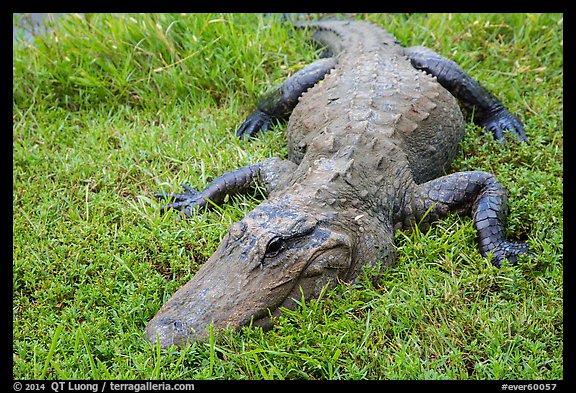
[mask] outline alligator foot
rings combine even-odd
[[[301,95],[325,77],[336,65],[337,61],[335,57],[321,58],[300,70],[280,84],[271,89],[260,98],[257,109],[253,112],[237,130],[236,135],[242,140],[247,137],[254,138],[257,134],[266,132],[266,131],[283,119],[288,119],[293,109],[298,103]]]
[[[474,112],[474,121],[492,133],[495,139],[504,144],[505,140],[504,130],[514,134],[519,141],[527,142],[527,137],[522,123],[504,107],[500,100],[477,81],[467,74],[454,62],[441,56],[428,48],[416,46],[417,47],[406,48],[406,54],[414,67],[437,77],[438,82],[457,98],[458,98],[464,107]]]
[[[499,244],[492,250],[493,257],[491,261],[493,265],[500,268],[506,259],[510,265],[516,265],[518,262],[518,257],[522,255],[526,256],[530,256],[529,249],[528,245],[523,243],[508,242],[504,241]]]
[[[155,196],[161,199],[172,199],[173,202],[163,206],[161,209],[161,213],[165,213],[169,209],[174,209],[182,211],[185,215],[190,216],[193,210],[207,205],[207,201],[200,192],[182,183],[185,192],[176,194],[174,193],[156,193]]]
[[[174,209],[182,211],[187,216],[191,216],[193,211],[199,208],[204,208],[209,209],[222,204],[230,196],[249,192],[255,188],[256,183],[259,179],[262,163],[257,163],[251,165],[245,166],[219,176],[211,182],[200,192],[184,184],[182,186],[185,192],[176,194],[156,193],[155,196],[162,199],[172,199],[173,202],[162,207],[160,212],[164,212],[168,209]]]
[[[496,140],[505,142],[504,131],[507,131],[514,134],[518,141],[527,142],[527,137],[522,124],[518,119],[505,108],[503,107],[485,116],[479,123],[482,126],[487,130],[491,132]]]
[[[262,111],[257,109],[249,116],[239,128],[235,134],[242,140],[247,137],[255,137],[258,133],[267,131],[267,130],[278,121],[274,117]]]
[[[504,226],[508,210],[507,203],[507,192],[501,183],[490,173],[478,171],[469,171],[450,174],[419,185],[415,199],[408,193],[405,198],[404,216],[400,217],[404,227],[410,227],[413,223],[418,222],[425,224],[445,215],[450,211],[469,214],[474,222],[474,226],[477,231],[479,248],[482,256],[487,257],[492,254],[491,263],[499,268],[507,258],[509,265],[515,265],[520,255],[530,256],[527,244],[506,241]]]

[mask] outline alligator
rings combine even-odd
[[[465,124],[461,109],[472,111],[473,121],[505,144],[507,134],[522,142],[528,141],[523,125],[495,96],[453,62],[424,47],[404,47],[385,29],[364,21],[321,20],[301,23],[297,27],[310,29],[312,41],[324,47],[327,55],[300,70],[262,96],[257,107],[236,132],[240,138],[249,140],[264,132],[283,119],[287,119],[288,159],[272,158],[231,171],[216,178],[200,192],[186,185],[183,193],[157,195],[171,200],[161,210],[175,209],[192,216],[199,207],[209,209],[222,204],[231,196],[264,188],[268,197],[240,221],[232,224],[218,248],[193,277],[164,304],[146,327],[147,339],[164,347],[205,340],[211,329],[239,328],[248,325],[269,329],[283,308],[293,309],[299,300],[315,298],[324,290],[333,288],[340,282],[356,282],[368,268],[376,277],[379,270],[393,265],[395,260],[394,232],[401,229],[425,228],[450,212],[470,215],[477,233],[480,253],[496,266],[518,263],[520,255],[529,255],[527,244],[506,241],[507,192],[495,176],[487,172],[473,171],[446,174],[464,135]]]

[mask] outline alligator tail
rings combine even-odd
[[[314,31],[311,36],[311,40],[324,47],[334,56],[347,51],[354,51],[360,46],[381,45],[386,44],[393,45],[398,43],[395,37],[382,29],[375,28],[375,26],[367,22],[362,21],[340,20],[327,20],[324,19],[315,21],[303,21],[294,24],[296,28],[310,29]]]

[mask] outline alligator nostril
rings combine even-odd
[[[183,330],[183,326],[181,322],[182,321],[175,320],[177,321],[173,321],[173,326],[176,331],[181,331]]]
[[[160,318],[153,324],[152,328],[157,332],[161,331],[165,331],[182,332],[184,328],[184,326],[181,320],[175,320],[168,317],[163,317],[165,318]]]
[[[174,344],[179,345],[179,343],[185,335],[184,333],[186,324],[181,320],[168,317],[163,317],[150,321],[146,329],[146,337],[153,343],[159,342],[161,348],[166,348]]]

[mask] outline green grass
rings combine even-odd
[[[451,215],[424,232],[397,233],[398,265],[384,273],[377,287],[366,281],[356,285],[343,285],[282,315],[273,330],[226,331],[205,343],[160,351],[143,337],[144,326],[166,300],[193,275],[216,248],[230,223],[240,219],[259,202],[253,197],[238,197],[220,210],[185,219],[174,213],[159,215],[155,191],[178,191],[182,182],[199,188],[221,173],[274,156],[286,157],[286,139],[280,126],[253,143],[242,143],[233,136],[236,128],[253,109],[259,94],[317,57],[318,53],[299,33],[277,18],[246,14],[91,15],[63,17],[55,30],[29,44],[13,45],[13,375],[16,379],[363,379],[563,379],[563,17],[558,14],[466,14],[356,15],[387,27],[405,45],[425,45],[454,60],[503,100],[525,123],[530,143],[501,146],[471,124],[452,170],[483,170],[495,173],[510,193],[509,237],[528,242],[536,257],[516,267],[495,268],[478,254],[471,220]]]

